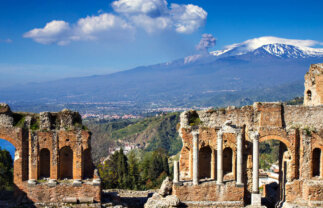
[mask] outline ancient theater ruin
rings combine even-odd
[[[182,112],[179,131],[183,144],[179,161],[175,161],[173,193],[187,206],[192,207],[242,207],[246,206],[261,207],[263,199],[269,200],[270,191],[263,190],[261,196],[259,188],[259,143],[270,140],[279,140],[279,184],[276,197],[272,206],[287,207],[323,207],[323,83],[323,64],[313,64],[305,77],[304,105],[287,105],[279,102],[263,103],[257,102],[252,105],[239,108],[231,107],[224,109]]]
[[[15,198],[17,202],[34,203],[32,204],[43,203],[100,203],[101,199],[101,186],[100,180],[94,169],[91,157],[90,132],[83,127],[81,117],[79,113],[67,110],[55,113],[44,112],[39,114],[12,112],[7,104],[0,104],[0,138],[9,141],[16,149],[14,161],[14,170]]]

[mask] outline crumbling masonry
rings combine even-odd
[[[259,143],[268,140],[280,140],[279,163],[279,188],[278,201],[280,206],[289,207],[323,207],[323,84],[323,64],[313,64],[305,77],[304,105],[286,105],[282,103],[255,103],[251,106],[245,106],[241,108],[231,107],[224,109],[197,111],[187,111],[182,113],[179,132],[183,142],[183,146],[180,156],[179,165],[175,161],[173,195],[178,196],[182,203],[190,207],[243,207],[249,205],[256,207],[261,207],[261,196],[259,190]]]
[[[101,201],[101,189],[100,180],[94,169],[91,157],[90,132],[84,129],[79,113],[67,110],[56,113],[43,112],[39,114],[23,113],[16,113],[11,111],[8,105],[4,104],[0,104],[0,138],[9,141],[16,149],[14,161],[14,183],[16,188],[15,195],[15,199],[22,202],[41,203],[93,203]]]

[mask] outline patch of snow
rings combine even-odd
[[[202,55],[201,54],[197,54],[197,55],[188,56],[184,58],[184,64],[186,64],[194,62],[202,57]]]
[[[238,43],[226,46],[224,50],[219,50],[210,52],[210,54],[214,56],[230,55],[242,55],[256,50],[262,47],[266,51],[272,55],[283,57],[281,56],[292,57],[300,57],[304,58],[310,56],[323,56],[323,48],[311,48],[311,46],[319,45],[323,45],[323,43],[317,41],[311,40],[286,39],[270,36],[266,36],[264,37],[256,38],[245,41],[241,43]]]

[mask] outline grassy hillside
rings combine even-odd
[[[148,117],[140,119],[118,120],[102,120],[98,121],[94,120],[85,120],[84,123],[92,132],[92,153],[94,161],[97,162],[102,158],[108,156],[108,149],[114,147],[120,147],[126,142],[133,144],[138,144],[146,151],[153,151],[161,148],[162,149],[166,150],[169,155],[175,155],[181,150],[182,143],[176,130],[176,126],[179,121],[179,113],[169,113],[169,114],[152,117]]]

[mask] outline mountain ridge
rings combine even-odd
[[[1,99],[7,102],[20,102],[24,101],[65,103],[78,102],[131,101],[138,103],[157,103],[163,106],[184,106],[188,107],[199,103],[199,97],[207,92],[209,102],[203,103],[210,106],[219,105],[228,105],[239,102],[228,98],[228,102],[218,101],[212,97],[222,96],[223,92],[232,93],[230,92],[240,93],[241,97],[234,95],[241,100],[245,100],[246,92],[250,92],[254,89],[261,91],[269,88],[273,89],[285,84],[299,83],[295,87],[295,92],[289,94],[298,96],[303,95],[299,85],[311,64],[323,62],[323,52],[307,56],[308,51],[320,51],[321,49],[312,49],[299,43],[295,45],[284,44],[285,39],[277,43],[268,43],[267,39],[261,43],[256,39],[233,45],[225,53],[215,56],[211,52],[207,55],[197,54],[190,60],[186,57],[165,63],[138,67],[128,70],[106,75],[100,75],[77,78],[71,78],[48,82],[28,84],[4,89],[0,89]],[[268,95],[268,100],[279,97],[292,98],[287,95],[279,96],[279,92],[273,92],[273,95]],[[307,49],[302,51],[301,47]],[[250,102],[256,101],[251,99]]]

